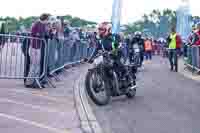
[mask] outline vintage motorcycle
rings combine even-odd
[[[124,78],[120,78],[120,72],[117,71],[114,67],[114,61],[112,58],[113,54],[109,52],[105,51],[99,51],[97,55],[95,59],[94,58],[93,67],[89,69],[86,75],[85,82],[85,87],[88,94],[95,104],[100,105],[105,105],[109,103],[111,98],[111,97],[122,96],[120,95],[125,95],[129,98],[131,98],[135,97],[136,93],[136,79],[135,72],[136,74],[136,69],[134,65],[124,65],[128,72],[128,75],[124,76]]]
[[[130,64],[135,65],[136,69],[142,66],[141,65],[140,54],[141,54],[140,51],[141,53],[139,45],[137,43],[135,44],[130,48],[129,49],[129,60]]]

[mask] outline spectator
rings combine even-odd
[[[81,28],[79,31],[79,35],[80,39],[84,39],[83,30]]]
[[[181,42],[182,44],[181,39],[181,38],[176,32],[176,31],[175,27],[172,27],[171,32],[172,33],[168,36],[167,41],[169,45],[169,58],[171,69],[171,71],[173,71],[175,66],[175,70],[177,73],[178,69],[178,51],[179,51],[181,47]]]
[[[64,46],[64,24],[62,18],[58,17],[57,21],[56,22],[56,28],[58,41],[57,46],[57,54],[58,56],[56,66],[59,67],[63,66],[64,64],[64,55],[63,57],[64,53],[64,49],[65,51]],[[61,72],[62,71],[57,71],[57,73]]]
[[[70,62],[72,62],[76,61],[76,56],[75,58],[78,49],[77,48],[78,43],[80,40],[78,32],[75,30],[73,31],[72,31],[70,35],[70,38],[71,42],[70,40],[71,45],[70,58]]]
[[[198,23],[197,26],[197,30],[195,31],[191,40],[192,40],[191,43],[193,45],[200,46],[200,23]]]
[[[6,32],[6,27],[5,23],[3,23],[1,24],[0,35],[1,33],[0,38],[0,52],[1,50],[4,46],[6,41],[5,36],[3,36]]]
[[[164,59],[166,57],[168,57],[168,51],[167,50],[168,46],[166,40],[164,40],[163,43],[163,55]]]
[[[42,40],[37,39],[33,39],[31,44],[30,57],[32,65],[31,66],[30,70],[29,77],[39,77],[43,74],[44,70],[43,71],[44,65],[44,60],[45,54],[44,56],[45,50],[45,42]],[[48,31],[47,30],[47,26],[49,15],[50,14],[43,14],[39,17],[41,18],[33,24],[31,31],[31,35],[32,37],[36,37],[42,39],[47,39],[48,34],[47,36]],[[30,80],[29,83],[26,84],[27,87],[39,88],[38,83],[37,85],[35,81]],[[42,81],[44,77],[43,78],[39,80]]]
[[[70,34],[69,23],[68,21],[64,21],[64,36],[68,38]]]
[[[98,41],[97,43],[97,40],[95,32],[93,35],[92,33],[90,34],[88,40],[89,38],[89,44],[87,50],[87,57],[89,57],[92,53],[94,49],[97,45]]]
[[[196,27],[194,26],[192,26],[192,30],[187,39],[187,44],[192,45],[192,41],[194,36],[196,32]]]
[[[152,45],[152,55],[156,55],[156,40],[153,40]]]
[[[190,55],[189,60],[191,56],[192,58],[191,57],[192,63],[192,65],[199,68],[200,66],[200,61],[199,63],[200,59],[199,51],[200,43],[200,22],[198,23],[197,24],[197,29],[194,33],[193,35],[191,44],[194,46],[199,46],[197,47],[192,47],[191,50],[191,55],[190,53],[189,57]]]
[[[153,47],[152,44],[152,40],[149,38],[148,37],[145,41],[145,48],[146,60],[151,60],[152,58],[152,51]]]
[[[157,55],[160,55],[161,51],[161,41],[157,41],[156,39],[157,45]]]
[[[29,49],[31,41],[31,39],[27,38],[25,38],[22,43],[21,50],[22,48],[22,53],[23,53],[25,58],[24,67],[24,77],[28,77],[28,75],[30,71],[30,60]],[[23,36],[30,36],[30,34],[28,33],[24,33]],[[24,85],[26,85],[26,81],[28,80],[24,79]]]
[[[50,38],[48,44],[48,53],[49,51],[48,58],[48,66],[47,70],[48,74],[47,72],[48,77],[52,77],[52,75],[50,75],[50,72],[53,70],[55,70],[56,64],[57,62],[58,64],[57,58],[58,60],[58,55],[56,58],[57,50],[57,46],[59,45],[57,45],[59,42],[57,32],[56,22],[55,20],[51,20],[49,23],[49,34]]]

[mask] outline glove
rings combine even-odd
[[[88,62],[88,60],[89,59],[85,58],[84,57],[83,62]]]

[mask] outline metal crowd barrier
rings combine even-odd
[[[63,39],[55,39],[57,38],[47,40],[26,36],[10,35],[6,35],[0,34],[0,79],[24,79],[25,84],[37,84],[41,89],[42,87],[40,83],[44,81],[53,85],[48,78],[49,75],[53,75],[58,71],[64,69],[67,65],[71,65],[75,64],[80,63],[83,58],[88,58],[92,53],[95,48],[89,47],[89,42],[86,40],[78,40],[74,42],[67,38]]]
[[[198,71],[196,72],[200,72],[200,46],[196,46],[186,45],[184,46],[185,48],[184,47],[185,55],[184,53],[185,57],[185,65],[188,67],[192,68],[193,72]]]
[[[61,40],[55,39],[49,40],[48,45],[48,64],[47,69],[48,69],[50,74],[52,74],[64,68],[65,66],[73,64],[80,63],[82,59],[86,58],[90,56],[92,52],[88,45],[89,45],[87,40],[82,40],[73,42],[69,39],[65,38],[65,40]]]
[[[30,82],[35,82],[40,87],[41,87],[40,82],[40,80],[44,77],[46,72],[46,68],[45,65],[47,61],[45,57],[47,56],[47,44],[45,40],[43,39],[25,36],[12,35],[0,34],[0,79],[25,79],[25,81]]]

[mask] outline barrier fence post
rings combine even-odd
[[[198,55],[197,53],[198,59],[197,57],[198,64],[198,68],[200,72],[200,46],[196,47],[198,48]]]

